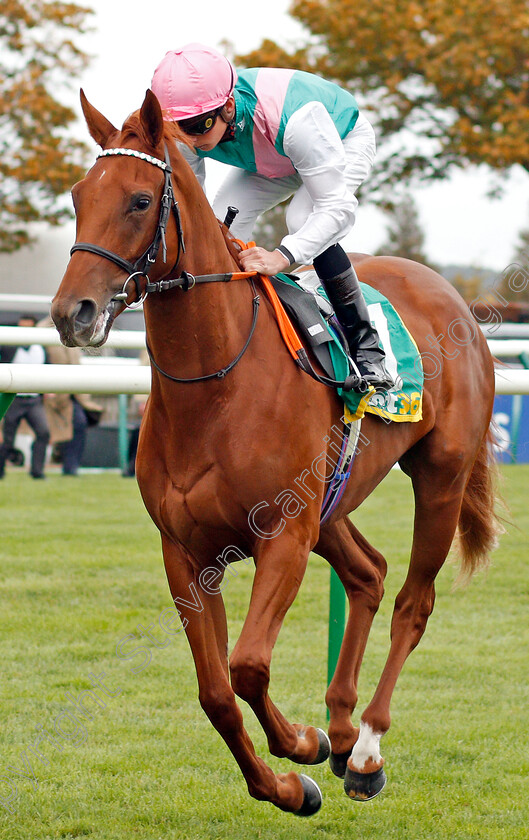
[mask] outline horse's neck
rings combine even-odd
[[[202,376],[225,366],[239,351],[248,333],[251,317],[251,292],[245,280],[228,282],[215,282],[199,284],[187,292],[178,289],[149,296],[144,306],[148,342],[156,362],[162,368],[181,378]],[[181,208],[183,230],[186,249],[178,270],[184,270],[196,276],[209,274],[234,272],[240,270],[229,251],[224,237],[202,190],[191,171],[184,170],[182,180],[177,182],[178,192],[182,197]]]

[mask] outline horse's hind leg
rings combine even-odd
[[[441,443],[432,436],[429,441],[421,442],[406,457],[405,469],[412,477],[415,499],[415,519],[411,558],[407,578],[396,599],[391,628],[391,644],[388,658],[373,698],[362,715],[359,735],[347,764],[345,783],[346,792],[353,799],[365,800],[375,795],[384,784],[383,759],[380,752],[380,740],[390,727],[390,702],[398,677],[407,657],[420,641],[433,608],[435,597],[434,581],[448,554],[458,523],[463,495],[471,467],[468,462],[468,454],[450,447],[448,442]]]
[[[166,538],[162,537],[163,554],[171,593],[181,617],[191,648],[195,664],[199,687],[199,699],[202,707],[213,725],[221,735],[233,754],[246,780],[250,795],[259,800],[269,801],[281,809],[305,816],[315,813],[321,805],[321,794],[316,784],[309,778],[292,772],[287,774],[275,774],[256,754],[252,743],[244,728],[242,716],[228,678],[227,659],[227,636],[226,619],[221,594],[211,595],[203,591],[184,551]]]
[[[360,731],[352,725],[351,716],[357,702],[357,686],[359,671],[372,622],[383,595],[383,583],[386,572],[386,563],[382,555],[368,543],[347,517],[322,529],[315,551],[329,562],[338,575],[345,589],[349,606],[349,614],[336,668],[326,694],[326,701],[330,714],[329,732],[332,748],[330,763],[334,773],[343,778],[346,772],[346,764]]]

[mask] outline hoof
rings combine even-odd
[[[322,794],[318,785],[310,778],[303,774],[298,774],[303,787],[304,795],[303,805],[293,813],[298,816],[305,817],[311,816],[320,810],[322,803]]]
[[[347,766],[347,761],[350,755],[350,751],[345,753],[337,754],[331,752],[329,759],[330,767],[334,775],[340,778],[344,779],[346,774]]]
[[[383,766],[373,773],[359,773],[351,770],[347,767],[345,775],[344,788],[345,792],[352,800],[365,802],[372,799],[380,793],[384,787],[387,781]]]
[[[317,728],[316,730],[318,737],[319,747],[317,755],[314,760],[308,763],[311,765],[316,765],[325,761],[329,758],[331,750],[331,746],[329,738],[324,730]]]

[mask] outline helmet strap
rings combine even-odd
[[[227,124],[225,132],[223,136],[219,142],[220,144],[231,141],[235,140],[235,117],[232,121]]]
[[[225,104],[220,112],[220,116],[226,124],[226,129],[220,143],[228,142],[234,140],[235,135],[236,115],[236,110],[234,106],[233,110],[233,114],[230,120],[229,113],[232,109],[228,109]]]

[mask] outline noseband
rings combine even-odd
[[[177,229],[178,243],[178,254],[175,262],[176,266],[185,250],[185,246],[179,207],[174,195],[171,179],[172,169],[167,148],[165,144],[165,161],[136,150],[124,148],[113,148],[104,150],[98,155],[98,159],[109,156],[129,156],[145,161],[161,169],[164,173],[164,185],[157,227],[153,240],[147,249],[134,263],[96,244],[83,242],[75,243],[71,249],[70,256],[76,251],[87,251],[110,260],[128,274],[121,291],[112,298],[112,300],[123,302],[127,308],[137,308],[142,305],[148,293],[159,289],[159,283],[149,284],[149,272],[156,261],[161,244],[164,262],[167,256],[166,237],[166,229],[171,210],[174,214]],[[136,300],[131,304],[127,303],[128,294],[126,290],[131,279],[136,285]],[[140,282],[142,276],[147,281],[142,293]],[[182,285],[183,281],[175,281],[174,285]],[[164,281],[166,285],[171,281]]]

